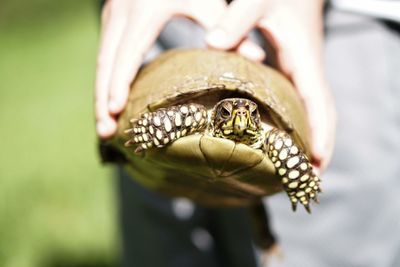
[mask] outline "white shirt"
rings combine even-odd
[[[331,0],[332,6],[338,10],[352,12],[366,15],[382,19],[392,20],[393,21],[400,22],[400,0]]]

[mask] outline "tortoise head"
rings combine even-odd
[[[213,111],[211,121],[211,132],[213,136],[233,140],[233,141],[249,145],[255,144],[259,141],[262,134],[262,130],[258,108],[256,103],[248,99],[242,98],[227,98],[229,99],[224,99],[217,103]]]

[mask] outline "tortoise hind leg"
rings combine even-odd
[[[254,204],[249,208],[252,227],[253,237],[255,245],[259,248],[260,252],[260,256],[261,266],[265,266],[271,257],[278,257],[280,249],[275,236],[272,230],[269,218],[267,207],[260,201],[260,202]]]
[[[258,203],[256,203],[250,206],[250,212],[251,218],[252,228],[254,235],[255,243],[261,248],[268,250],[276,243],[276,239],[271,230],[269,219],[268,215],[267,210],[263,203],[261,201]]]
[[[312,199],[318,204],[318,199],[317,194],[321,192],[320,187],[320,180],[313,171],[313,168],[308,158],[294,143],[290,135],[283,131],[275,128],[269,131],[266,135],[265,143],[267,154],[273,163],[277,171],[277,174],[281,177],[284,188],[290,199],[294,212],[299,201],[304,207],[310,214],[310,200]]]
[[[153,112],[149,112],[143,113],[139,119],[132,119],[131,124],[132,128],[126,130],[125,132],[130,135],[130,139],[125,144],[126,146],[137,145],[136,152],[153,147],[163,147],[181,137],[204,130],[207,125],[207,112],[204,106],[197,104],[190,103],[190,104],[177,105],[166,108],[162,108],[158,109]]]

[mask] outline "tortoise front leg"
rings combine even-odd
[[[166,108],[161,108],[152,112],[147,112],[141,115],[140,119],[134,119],[130,120],[132,128],[126,130],[125,132],[130,135],[130,140],[125,143],[126,146],[137,145],[135,152],[139,152],[152,147],[163,147],[168,144],[181,137],[204,130],[207,124],[207,112],[204,106],[197,104],[190,103],[190,104],[177,105]]]
[[[320,187],[320,180],[313,171],[313,168],[308,158],[294,143],[293,139],[284,131],[275,128],[267,132],[265,142],[267,154],[273,163],[279,176],[281,177],[284,188],[288,195],[291,201],[293,210],[295,211],[297,206],[297,202],[301,203],[309,213],[311,212],[309,204],[311,199],[318,203],[317,193],[321,192]]]

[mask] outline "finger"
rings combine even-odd
[[[117,53],[113,68],[110,85],[109,98],[109,111],[114,114],[120,113],[123,109],[127,101],[131,82],[136,75],[146,53],[157,37],[165,23],[169,19],[170,15],[166,11],[161,5],[157,10],[162,11],[155,14],[139,6],[136,9],[141,12],[130,12],[136,15],[131,16],[123,34]]]
[[[308,109],[312,112],[309,112],[309,118],[312,129],[312,137],[313,141],[312,146],[312,151],[315,162],[320,168],[322,172],[326,167],[332,155],[334,143],[334,138],[336,122],[336,117],[333,106],[334,105],[325,100],[326,105],[323,108],[322,105],[318,107],[312,103],[307,103]],[[318,113],[313,112],[318,108]]]
[[[119,10],[114,7],[111,11],[110,1],[104,7],[102,19],[102,33],[97,62],[95,89],[95,101],[96,127],[98,135],[102,138],[109,138],[116,130],[116,124],[115,120],[108,111],[108,106],[109,84],[116,52],[126,20],[124,19],[125,15]]]
[[[261,47],[250,40],[246,38],[239,46],[237,49],[238,53],[249,59],[254,61],[261,62],[266,58],[266,54],[264,50]]]
[[[143,12],[144,8],[136,7],[142,12],[134,12],[139,15],[132,17],[129,23],[131,26],[127,28],[120,46],[118,49],[118,55],[114,65],[110,89],[110,102],[109,109],[111,113],[118,114],[124,107],[128,98],[129,88],[130,84],[135,76],[145,54],[151,45],[156,39],[165,24],[172,16],[177,15],[185,16],[194,20],[200,24],[205,28],[210,28],[215,24],[225,9],[225,4],[220,0],[207,0],[203,1],[193,0],[182,2],[182,0],[176,0],[163,5],[164,1],[160,1],[158,8],[158,12],[155,16],[154,12]]]
[[[195,0],[183,0],[184,3],[180,0],[175,2],[176,6],[175,5],[174,15],[188,17],[192,19],[201,25],[204,29],[208,30],[215,26],[220,19],[226,11],[226,2],[222,0],[201,0],[203,1]]]
[[[322,44],[323,38],[322,29],[318,28],[321,23],[315,23],[309,27],[304,27],[304,25],[294,24],[287,25],[277,24],[276,21],[270,18],[263,18],[259,25],[261,30],[268,41],[273,44],[277,55],[278,64],[280,68],[293,82],[305,106],[311,131],[311,146],[314,163],[322,172],[327,165],[333,152],[335,136],[336,120],[334,101],[326,81],[322,56]],[[291,29],[291,31],[283,30],[281,29]]]
[[[185,5],[180,5],[177,14],[179,15],[188,16],[203,26],[206,30],[211,29],[216,26],[218,22],[224,15],[225,18],[226,8],[226,2],[219,0],[209,0],[203,1],[193,0],[191,1],[187,1]],[[252,60],[257,61],[261,61],[265,59],[265,53],[262,48],[247,38],[242,42],[241,42],[237,48],[237,51],[244,56]]]
[[[321,99],[321,103],[325,103],[317,108],[314,104],[314,109],[318,108],[319,112],[313,112],[309,114],[310,122],[312,129],[312,136],[314,141],[312,148],[313,154],[316,161],[320,167],[321,171],[324,171],[328,164],[332,156],[333,151],[334,147],[335,136],[336,120],[336,113],[334,105],[334,101],[328,90],[322,89],[324,95]],[[308,103],[309,106],[313,105],[313,103]]]
[[[331,95],[328,87],[324,81],[319,77],[304,73],[299,73],[293,76],[295,85],[303,99],[307,112],[307,114],[311,130],[312,146],[312,153],[315,164],[323,171],[327,165],[332,155],[334,145],[336,121],[336,116],[333,97]]]
[[[219,49],[229,49],[238,45],[257,23],[264,13],[266,1],[260,0],[237,0],[228,6],[227,11],[213,30],[207,35],[206,40],[210,46]]]

